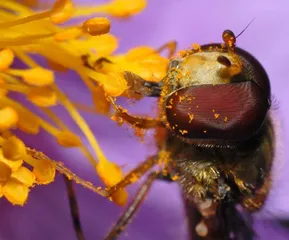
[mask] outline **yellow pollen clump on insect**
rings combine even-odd
[[[194,118],[194,114],[190,113],[188,113],[189,119],[189,123],[191,123]]]
[[[186,99],[186,97],[184,96],[179,96],[179,103],[183,102],[182,101]]]
[[[189,132],[186,130],[179,130],[179,132],[183,135],[187,134]]]

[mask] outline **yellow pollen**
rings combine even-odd
[[[198,44],[193,44],[191,45],[193,50],[198,51],[202,50],[201,49],[201,46]]]
[[[7,88],[5,87],[7,87],[6,82],[6,81],[0,77],[0,99],[1,97],[1,96],[5,96],[8,92]]]
[[[180,103],[186,98],[184,96],[179,96],[179,103]]]
[[[179,130],[179,132],[183,135],[187,134],[189,132],[186,130]]]
[[[217,120],[219,118],[220,114],[214,114],[214,116]]]
[[[189,123],[191,123],[194,118],[194,114],[188,113],[189,119]]]
[[[175,175],[173,177],[172,175],[172,180],[175,181],[179,179],[179,176]]]

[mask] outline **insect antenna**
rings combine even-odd
[[[237,35],[236,39],[243,34],[246,29],[251,25],[256,18],[255,16],[242,31]]]

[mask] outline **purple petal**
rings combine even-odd
[[[281,1],[259,0],[228,1],[222,0],[217,1],[165,0],[151,1],[145,12],[126,21],[113,20],[112,30],[120,39],[120,51],[124,52],[134,46],[147,45],[158,47],[170,40],[177,40],[179,44],[179,49],[187,48],[192,42],[200,44],[217,41],[221,41],[221,35],[224,29],[231,29],[236,33],[241,32],[246,25],[256,16],[255,22],[238,38],[238,46],[247,50],[257,57],[264,66],[271,79],[273,93],[279,102],[279,110],[274,114],[279,121],[277,152],[273,175],[274,183],[266,208],[263,212],[262,217],[269,218],[273,216],[288,217],[289,210],[288,159],[286,151],[289,115],[286,105],[289,101],[287,72],[289,51],[286,46],[289,41],[289,29],[286,24],[289,19],[289,2],[285,0]],[[4,201],[0,202],[1,213],[0,226],[0,239],[16,240],[21,239],[76,239],[71,222],[65,189],[61,176],[57,176],[56,182],[48,186],[39,186],[32,190],[27,204],[24,208],[14,207]],[[163,239],[186,239],[187,233],[183,208],[178,187],[174,184],[169,184],[158,182],[153,187],[149,195],[134,220],[120,239],[128,240]],[[155,150],[148,144],[142,145],[125,128],[121,128],[106,118],[92,114],[84,113],[85,117],[98,139],[108,158],[120,164],[128,164],[127,170],[143,160]],[[76,190],[80,208],[82,225],[87,240],[94,239],[102,239],[121,213],[122,209],[83,188],[77,186]],[[42,132],[37,138],[25,136],[26,143],[31,146],[43,151],[52,158],[66,163],[71,169],[84,178],[93,181],[96,185],[100,183],[94,171],[78,150],[60,148],[55,141],[46,134]],[[60,86],[68,95],[79,98],[82,103],[91,102],[88,93],[84,86],[77,81],[72,81],[78,78],[74,73],[59,75]],[[287,239],[288,233],[282,230],[278,231],[261,223],[255,226],[261,239]],[[78,1],[82,4],[96,3],[95,0]],[[132,197],[138,184],[129,188]],[[58,114],[68,120],[68,116],[59,109]],[[149,111],[146,100],[139,107],[143,107]],[[77,130],[73,124],[72,129]],[[262,227],[266,226],[266,232]]]

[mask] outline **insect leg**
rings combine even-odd
[[[122,215],[117,222],[110,231],[108,235],[105,238],[105,240],[113,240],[117,238],[125,229],[128,225],[140,207],[143,201],[147,195],[152,185],[152,184],[157,177],[159,173],[154,172],[150,174],[149,175],[146,180],[140,187],[133,199]]]
[[[74,190],[72,181],[70,180],[65,176],[64,175],[64,179],[66,186],[66,188],[68,196],[69,202],[70,212],[72,217],[74,229],[78,240],[83,240],[85,239],[83,233],[81,226],[79,214],[77,201],[76,199],[76,195]]]
[[[244,196],[242,202],[242,206],[247,210],[251,212],[257,211],[263,206],[266,199],[271,186],[271,180],[269,176],[267,177],[266,177],[263,185],[258,189],[256,191],[253,196]]]
[[[160,119],[157,119],[134,116],[129,114],[120,108],[119,108],[115,110],[117,111],[116,112],[115,116],[120,118],[126,122],[136,127],[144,129],[149,129],[159,127],[164,125]]]
[[[133,183],[142,176],[156,164],[158,160],[158,157],[156,156],[151,156],[142,163],[137,167],[130,172],[118,183],[107,190],[107,195],[110,196],[120,189],[124,188],[129,185]]]
[[[124,73],[124,77],[126,80],[128,85],[128,89],[125,93],[124,95],[129,97],[138,98],[149,96],[150,97],[156,97],[160,96],[161,92],[161,87],[162,87],[160,82],[154,82],[148,81],[144,79],[136,74],[129,71],[125,71]]]
[[[171,41],[167,43],[162,46],[158,49],[156,51],[160,53],[161,52],[167,49],[168,49],[168,58],[170,58],[175,54],[177,46],[177,42],[175,41]]]

